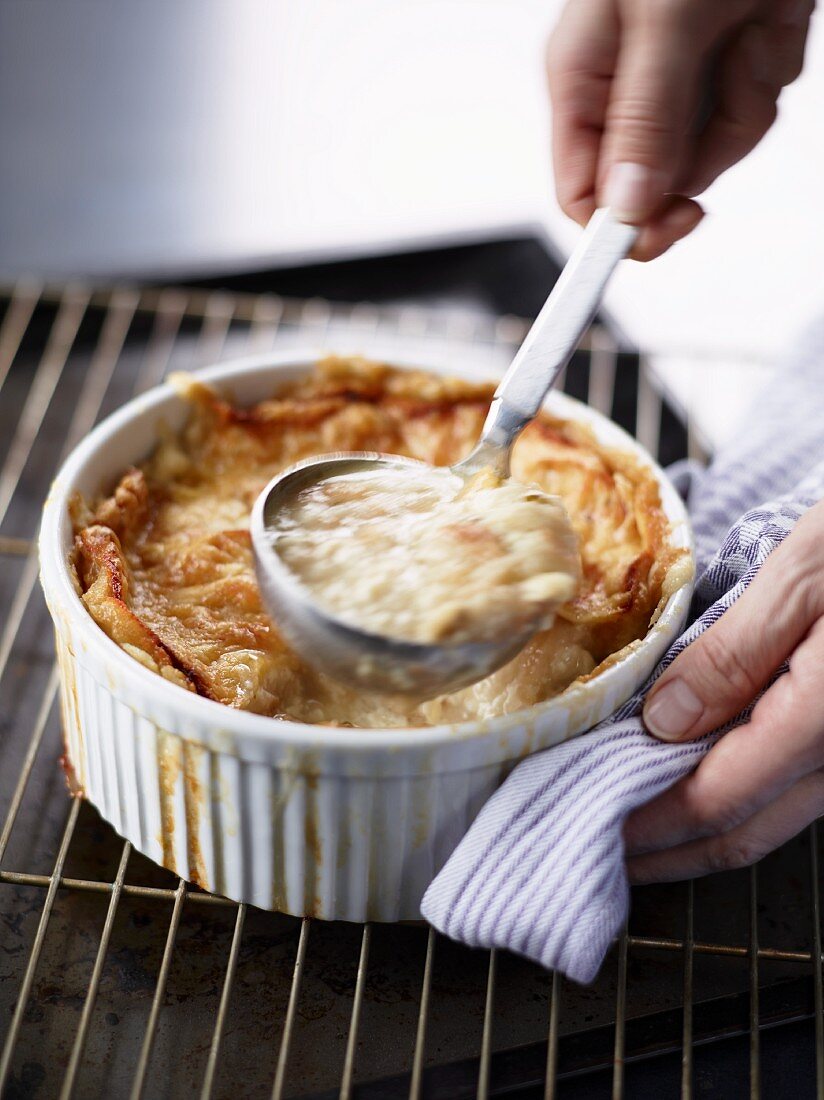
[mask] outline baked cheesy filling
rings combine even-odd
[[[252,505],[265,484],[285,467],[310,456],[338,451],[365,450],[400,454],[436,465],[452,465],[466,455],[478,437],[495,388],[355,359],[329,358],[304,379],[280,386],[274,396],[249,408],[239,407],[196,380],[181,375],[173,380],[192,408],[182,432],[161,431],[160,442],[146,463],[125,472],[109,497],[89,502],[76,497],[72,508],[75,537],[72,559],[81,598],[100,627],[131,656],[178,686],[232,707],[308,723],[370,727],[423,726],[499,716],[547,700],[580,678],[597,674],[600,666],[644,634],[689,572],[689,555],[670,546],[670,532],[654,476],[631,456],[599,446],[586,426],[542,414],[519,438],[512,455],[513,479],[560,498],[571,520],[580,548],[581,578],[576,593],[559,607],[551,628],[540,631],[512,661],[476,685],[424,702],[354,690],[310,668],[291,651],[263,606],[256,580],[248,526]]]
[[[424,644],[459,644],[497,641],[551,626],[556,609],[576,594],[581,575],[577,538],[561,501],[533,486],[498,477],[489,467],[466,479],[450,470],[428,466],[384,464],[324,478],[287,498],[272,517],[271,546],[319,606],[342,621],[373,634]]]

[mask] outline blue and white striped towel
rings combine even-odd
[[[661,793],[694,768],[720,734],[690,743],[665,745],[646,734],[640,716],[646,691],[677,654],[723,614],[752,580],[770,552],[785,538],[804,511],[824,496],[824,327],[823,323],[810,334],[741,427],[739,440],[720,455],[707,472],[691,482],[688,498],[696,536],[698,578],[689,629],[674,644],[652,677],[632,699],[589,734],[527,759],[516,768],[483,809],[423,898],[421,913],[438,930],[469,945],[510,949],[581,982],[592,982],[629,909],[629,889],[625,871],[622,829],[629,812]]]

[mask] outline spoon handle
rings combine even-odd
[[[491,457],[490,451],[501,450],[501,465],[508,467],[508,451],[521,431],[538,413],[546,395],[569,360],[596,312],[608,280],[619,260],[626,256],[637,236],[637,228],[615,220],[608,208],[601,208],[593,214],[581,238],[496,391],[481,436],[477,450]]]

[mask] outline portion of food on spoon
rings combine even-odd
[[[372,469],[331,476],[298,491],[277,511],[270,537],[275,550],[320,607],[344,622],[370,633],[416,643],[458,644],[489,641],[551,626],[557,609],[577,593],[581,576],[579,542],[560,498],[484,469],[466,479],[449,470],[418,464],[381,464]]]

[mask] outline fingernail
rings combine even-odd
[[[638,164],[626,162],[612,164],[608,172],[603,195],[604,205],[609,206],[617,219],[632,224],[645,218],[664,194],[664,178],[662,173]]]
[[[690,730],[703,713],[704,707],[702,702],[683,679],[677,678],[668,682],[650,696],[643,710],[643,720],[648,730],[657,737],[666,741],[676,741]]]
[[[692,203],[688,205],[680,204],[676,205],[662,217],[662,224],[666,225],[667,229],[673,232],[679,232],[684,235],[696,227],[704,219],[705,211],[696,204]]]

